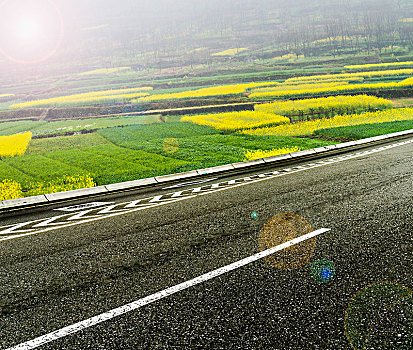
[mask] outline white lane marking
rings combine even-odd
[[[344,158],[340,159],[336,158],[316,162],[316,165],[295,170],[291,168],[268,172],[260,175],[265,176],[253,175],[259,179],[244,181],[247,177],[216,184],[209,185],[207,189],[202,189],[202,187],[195,188],[178,192],[192,192],[180,198],[164,199],[164,196],[158,196],[140,199],[135,201],[117,204],[116,206],[126,205],[127,210],[109,212],[103,208],[98,214],[103,212],[106,215],[100,215],[84,216],[85,213],[94,210],[92,209],[78,213],[78,215],[72,216],[58,225],[52,225],[51,221],[57,217],[49,218],[35,221],[38,222],[43,221],[43,225],[48,219],[50,222],[47,228],[35,230],[29,228],[21,230],[26,224],[28,227],[33,221],[0,227],[0,236],[10,235],[0,238],[0,242],[19,238],[36,234],[96,221],[120,215],[124,215],[146,209],[153,208],[197,197],[198,196],[224,191],[251,184],[276,178],[276,177],[288,175],[348,160],[384,151],[379,148],[376,149],[364,151],[356,154],[350,154]],[[408,144],[413,143],[413,140],[409,140],[386,146],[386,150],[392,148]],[[146,200],[150,200],[150,203],[140,204],[139,203]],[[19,227],[20,230],[14,230]]]
[[[206,179],[197,181],[189,182],[184,183],[171,186],[163,188],[163,190],[176,188],[183,187],[196,184],[204,183],[213,181],[219,179],[217,178],[212,178],[210,179]]]
[[[102,206],[106,206],[107,205],[115,203],[113,202],[90,202],[92,203],[88,203],[77,205],[66,207],[54,209],[55,211],[59,211],[72,212],[87,209],[94,208]]]
[[[8,349],[6,350],[31,350],[45,344],[67,336],[116,317],[138,309],[144,306],[209,280],[234,270],[261,259],[276,252],[317,236],[331,230],[323,228],[291,240],[279,245],[228,265],[209,272],[187,281],[158,292],[130,303],[101,314],[60,329]]]

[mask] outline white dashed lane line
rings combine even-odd
[[[163,195],[159,195],[128,202],[113,204],[101,207],[95,207],[77,212],[42,219],[38,220],[12,224],[4,226],[0,226],[0,242],[59,229],[92,222],[104,219],[170,204],[189,199],[222,191],[230,190],[234,188],[272,179],[278,177],[305,171],[324,166],[384,151],[393,148],[413,143],[413,140],[400,142],[369,150],[341,156],[334,158],[304,165],[249,176],[219,183],[178,191]]]
[[[90,202],[92,203],[88,203],[77,205],[66,207],[54,209],[56,211],[72,212],[79,211],[92,208],[101,207],[107,205],[115,203],[113,202]]]
[[[163,188],[163,190],[171,189],[176,188],[189,186],[191,185],[204,183],[213,181],[219,179],[217,178],[210,178],[212,179],[207,179],[190,182],[183,183],[167,187]]]
[[[192,279],[130,303],[93,317],[60,329],[8,349],[6,350],[27,350],[34,349],[40,346],[67,336],[109,320],[121,315],[125,314],[184,290],[207,281],[261,259],[291,246],[312,238],[329,231],[331,229],[322,228],[291,240],[269,249],[243,259],[226,266],[217,269]]]

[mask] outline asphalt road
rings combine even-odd
[[[221,191],[208,193],[206,186],[204,195],[189,196],[196,187],[237,179],[237,177],[174,189],[133,192],[123,196],[92,198],[89,202],[115,202],[106,213],[95,214],[108,206],[88,210],[73,218],[80,211],[66,212],[53,210],[78,203],[63,204],[2,217],[0,223],[0,348],[5,349],[121,306],[229,264],[259,252],[258,235],[265,222],[278,213],[296,213],[309,221],[314,229],[327,228],[332,230],[317,237],[316,248],[308,263],[295,270],[280,270],[270,265],[263,259],[194,286],[135,310],[43,345],[44,349],[352,349],[344,328],[345,315],[353,296],[372,284],[384,281],[396,283],[413,290],[412,247],[413,243],[413,143],[317,166],[309,165],[271,177],[250,176],[249,180],[214,186]],[[370,349],[412,349],[412,304],[410,299],[380,314],[380,320],[371,334]],[[330,260],[335,266],[335,277],[328,283],[316,282],[311,275],[311,264],[321,258]],[[366,300],[374,310],[378,304],[373,294]],[[125,212],[125,203],[133,204],[135,211]],[[165,194],[186,190],[175,198]],[[157,197],[156,201],[138,199]],[[65,227],[69,219],[73,225]],[[41,232],[55,225],[53,230]]]

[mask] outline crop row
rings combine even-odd
[[[183,99],[198,98],[218,96],[229,95],[238,95],[244,93],[247,89],[261,86],[265,86],[278,85],[278,82],[267,82],[263,83],[253,83],[230,85],[225,85],[203,88],[195,90],[192,90],[175,93],[159,94],[155,94],[145,97],[140,98],[131,102],[147,102],[167,100]]]
[[[266,104],[259,104],[255,105],[255,110],[270,113],[274,113],[278,115],[289,116],[297,116],[312,115],[316,114],[320,117],[331,117],[337,114],[342,114],[359,113],[367,111],[371,111],[388,109],[394,107],[391,101],[373,96],[361,95],[357,95],[355,96],[341,96],[321,98],[298,100],[279,101]]]
[[[333,128],[321,129],[314,132],[314,135],[318,137],[333,139],[344,138],[348,139],[355,140],[393,133],[401,131],[413,129],[413,120],[408,120],[406,121],[395,121],[389,122],[368,124],[352,126],[346,126]]]
[[[14,104],[9,107],[14,109],[40,107],[48,107],[82,104],[89,104],[106,102],[120,102],[148,95],[150,94],[143,91],[151,91],[153,87],[140,87],[136,88],[111,90],[83,93],[38,100]]]
[[[0,94],[0,98],[8,97],[12,97],[16,95],[12,94]]]
[[[276,91],[293,91],[300,90],[321,89],[326,89],[338,86],[348,85],[348,81],[342,81],[330,82],[326,83],[324,82],[311,83],[307,84],[282,84],[275,86],[262,88],[258,88],[250,90],[251,91],[251,95],[257,93],[264,93]]]
[[[238,112],[222,113],[199,115],[186,116],[182,117],[181,121],[186,122],[191,122],[195,124],[212,127],[218,130],[237,130],[247,128],[253,128],[268,125],[278,125],[291,122],[286,117],[259,110],[261,111],[244,111]]]
[[[266,135],[279,136],[296,136],[309,135],[313,134],[316,130],[346,126],[368,124],[407,120],[413,120],[413,108],[405,108],[403,109],[396,109],[374,112],[368,112],[360,114],[346,115],[338,115],[332,118],[325,118],[291,124],[286,124],[274,127],[265,127],[253,129],[240,130],[239,133],[250,135],[258,135],[262,136]]]
[[[247,48],[237,48],[235,49],[230,49],[223,51],[212,54],[211,56],[234,56],[239,53],[247,50]]]
[[[347,94],[352,93],[360,94],[373,91],[381,91],[399,89],[409,89],[413,87],[413,81],[407,79],[401,82],[364,84],[352,84],[342,85],[325,88],[324,87],[318,88],[317,87],[298,90],[272,91],[267,92],[253,93],[248,96],[251,98],[275,98],[292,97],[296,98],[308,96],[315,96]]]
[[[401,66],[411,66],[413,65],[413,61],[408,61],[404,62],[400,62],[382,63],[373,64],[355,65],[351,65],[345,66],[345,68],[350,69],[361,69],[378,68],[382,67]]]
[[[129,116],[100,118],[90,118],[79,120],[64,120],[52,122],[42,121],[28,121],[8,122],[0,124],[0,135],[9,135],[22,132],[29,131],[33,132],[33,136],[56,134],[63,134],[67,132],[73,132],[85,130],[92,130],[113,127],[130,125],[147,124],[159,122],[159,115],[149,115],[147,116]]]
[[[358,82],[360,83],[364,81],[364,77],[352,76],[350,74],[347,76],[333,78],[327,75],[325,79],[317,78],[312,80],[310,75],[308,79],[302,80],[292,80],[295,78],[288,79],[284,82],[274,86],[280,86],[278,87],[287,86],[292,86],[308,84],[308,85],[312,84],[316,84],[339,83],[353,83]],[[256,88],[252,89],[247,89],[246,92],[253,91],[255,91],[262,88]]]
[[[402,76],[409,75],[413,75],[413,69],[400,69],[396,70],[385,70],[381,71],[359,72],[352,73],[332,74],[319,75],[307,76],[303,76],[291,78],[286,80],[285,83],[292,82],[303,82],[311,80],[312,81],[316,81],[328,79],[345,79],[355,77],[369,78],[376,77]]]

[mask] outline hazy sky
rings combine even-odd
[[[44,53],[56,51],[51,57],[63,60],[75,60],[76,56],[100,58],[115,56],[121,54],[118,49],[129,55],[146,51],[150,52],[171,48],[184,51],[200,46],[199,37],[208,38],[208,42],[202,43],[213,50],[236,45],[252,45],[260,41],[264,45],[278,39],[277,36],[289,30],[295,31],[294,26],[301,26],[309,18],[322,18],[333,21],[341,16],[348,18],[354,18],[361,15],[366,8],[384,14],[397,7],[399,3],[412,4],[413,0],[214,0],[0,0],[0,50],[5,49],[9,55],[22,58],[43,59]],[[22,19],[18,16],[25,8],[31,9]],[[10,11],[10,7],[19,5],[21,10]],[[36,20],[31,20],[30,12],[36,12]],[[40,22],[44,28],[36,28]],[[5,62],[3,53],[0,63]],[[52,3],[59,9],[54,11]],[[61,25],[65,30],[61,36]],[[226,31],[226,37],[221,34]]]

